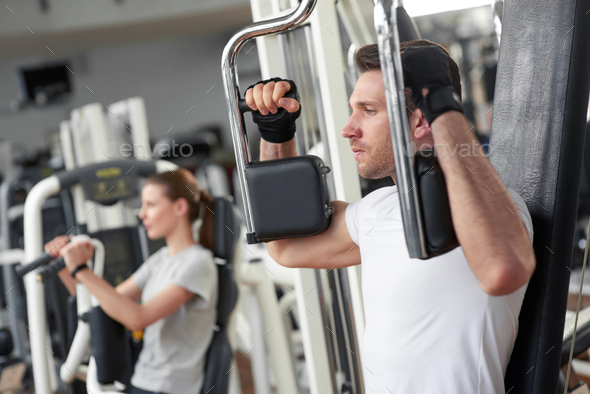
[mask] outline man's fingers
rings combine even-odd
[[[294,112],[298,111],[300,106],[298,101],[296,99],[288,98],[281,98],[279,101],[279,105],[290,113],[294,113]]]
[[[246,91],[245,100],[248,106],[253,110],[257,110],[256,104],[254,100],[253,92],[253,88],[251,88]]]
[[[276,113],[278,109],[276,104],[274,100],[273,101],[275,87],[277,84],[273,82],[270,82],[265,85],[264,84],[263,93],[263,97],[266,108],[273,114],[277,114]]]
[[[262,115],[266,115],[268,114],[268,110],[265,104],[263,97],[263,91],[264,85],[260,84],[257,84],[253,89],[253,93],[255,104],[259,111]]]
[[[288,82],[284,81],[280,81],[276,83],[273,94],[272,100],[280,106],[282,107],[279,100],[283,97],[284,97],[286,93],[290,91],[291,87],[291,86]]]
[[[284,95],[291,90],[291,84],[285,81],[273,82],[272,81],[265,84],[260,83],[251,88],[246,91],[245,98],[247,104],[252,110],[257,110],[263,115],[268,115],[269,113],[276,114],[279,108],[284,108],[291,113],[296,112],[299,108],[299,103],[294,99],[285,99]]]

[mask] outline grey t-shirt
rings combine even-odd
[[[143,347],[136,364],[131,383],[138,388],[150,391],[156,391],[174,394],[201,393],[206,353],[213,335],[216,317],[217,289],[218,285],[217,270],[213,258],[213,253],[200,245],[195,245],[185,249],[173,256],[169,255],[167,246],[162,248],[148,259],[131,277],[138,287],[142,289],[141,302],[145,303],[165,289],[170,284],[181,286],[196,295],[176,311],[148,326],[144,332]]]

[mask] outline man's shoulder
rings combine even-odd
[[[357,202],[361,204],[365,207],[372,207],[378,205],[384,204],[389,205],[394,204],[398,199],[398,193],[397,186],[387,186],[376,190],[370,193]]]
[[[356,217],[359,218],[367,219],[374,216],[378,216],[382,213],[391,211],[391,209],[399,205],[398,191],[396,186],[390,186],[386,187],[383,187],[374,191],[352,204],[351,207]]]

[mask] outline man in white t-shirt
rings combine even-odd
[[[445,176],[454,228],[461,246],[443,255],[426,260],[410,259],[405,242],[397,186],[382,188],[351,204],[339,201],[331,202],[335,210],[329,230],[316,236],[268,242],[269,253],[280,264],[290,267],[321,268],[342,268],[362,263],[362,283],[366,322],[366,330],[363,349],[366,372],[366,392],[370,394],[447,393],[504,393],[503,379],[518,330],[518,317],[527,285],[536,263],[532,246],[532,222],[524,200],[513,191],[506,188],[481,150],[472,128],[462,113],[458,67],[443,48],[424,39],[401,44],[406,88],[413,88],[407,95],[409,125],[417,147],[435,146],[439,163]],[[361,75],[349,100],[352,114],[341,134],[349,140],[361,176],[374,179],[389,176],[396,182],[384,87],[376,44],[359,49],[356,58]],[[251,108],[259,111],[257,122],[262,135],[261,160],[295,156],[293,121],[300,110],[298,101],[289,94],[292,83],[275,79],[257,84],[246,92],[246,101]],[[261,117],[275,118],[278,126],[260,121]]]

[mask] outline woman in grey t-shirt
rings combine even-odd
[[[93,253],[92,245],[87,242],[67,243],[67,236],[57,237],[45,246],[46,251],[54,256],[63,255],[67,267],[60,273],[60,277],[70,292],[74,295],[76,282],[80,281],[99,301],[104,312],[131,330],[144,330],[144,343],[132,377],[131,393],[165,393],[176,394],[201,393],[206,353],[213,334],[216,318],[217,288],[217,272],[212,253],[212,229],[213,223],[212,198],[206,193],[200,191],[194,177],[188,170],[179,169],[174,172],[153,175],[147,179],[142,191],[142,206],[139,215],[150,239],[165,238],[167,245],[153,255],[128,279],[114,288],[104,280],[94,275],[91,270],[82,268]],[[193,239],[191,225],[199,217],[203,218],[199,244]]]

